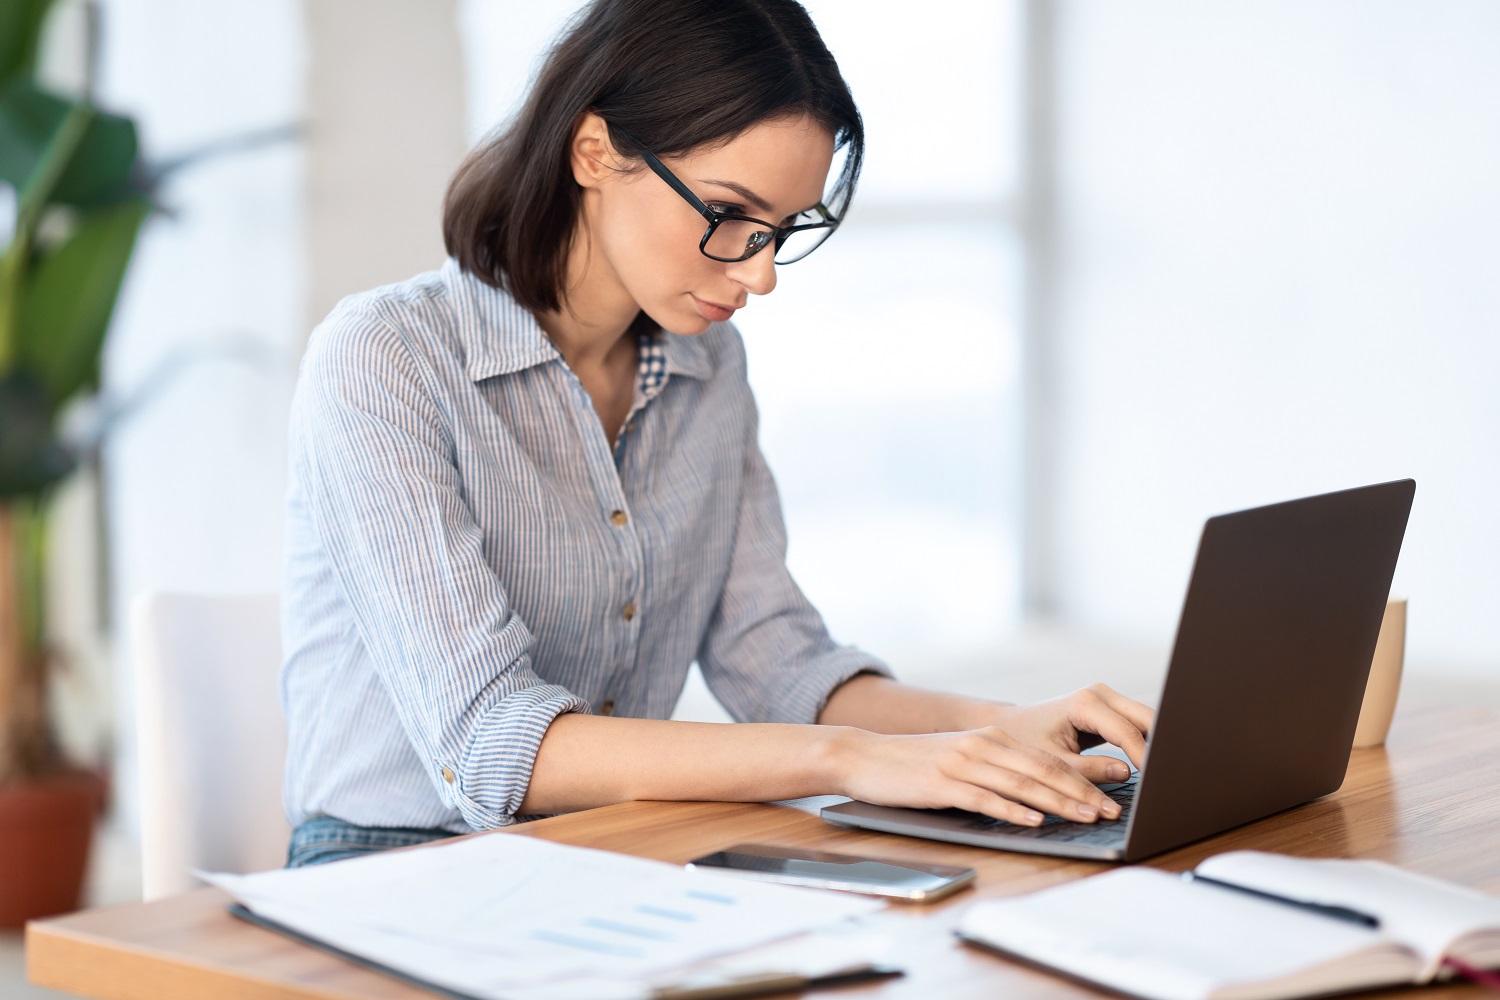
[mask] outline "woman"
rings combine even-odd
[[[864,147],[860,118],[837,67],[802,8],[789,0],[597,0],[582,12],[548,59],[518,120],[464,162],[450,188],[443,225],[450,259],[440,271],[344,300],[310,340],[293,408],[283,694],[291,736],[285,801],[294,827],[288,864],[309,864],[634,798],[761,801],[832,792],[893,806],[958,807],[1033,826],[1048,812],[1087,822],[1119,811],[1093,784],[1125,777],[1120,761],[1077,755],[1081,744],[1108,739],[1139,763],[1150,710],[1101,686],[1027,709],[905,687],[874,656],[836,644],[786,571],[784,528],[774,485],[756,443],[756,414],[731,313],[775,287],[776,267],[809,253],[834,231],[857,182]],[[667,722],[692,661],[741,726]],[[847,152],[827,205],[821,200],[837,147]]]

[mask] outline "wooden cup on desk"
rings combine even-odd
[[[1353,742],[1355,749],[1381,746],[1385,742],[1396,706],[1404,659],[1407,601],[1403,598],[1393,598],[1387,602]]]

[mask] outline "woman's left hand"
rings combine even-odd
[[[1145,739],[1154,720],[1152,708],[1119,693],[1101,682],[1066,696],[1030,705],[989,705],[980,711],[989,717],[982,724],[996,726],[1023,743],[1056,754],[1090,780],[1099,783],[1124,780],[1129,775],[1120,773],[1123,766],[1116,758],[1102,755],[1081,755],[1080,750],[1106,742],[1119,746],[1136,766],[1140,767],[1144,759]]]

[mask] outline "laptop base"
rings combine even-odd
[[[1089,824],[1071,822],[1050,815],[1040,827],[1027,827],[956,809],[929,810],[888,807],[853,801],[822,809],[822,818],[835,824],[977,846],[1064,857],[1115,861],[1124,857],[1127,831],[1137,783],[1134,778],[1129,782],[1100,787],[1123,807],[1120,819]]]

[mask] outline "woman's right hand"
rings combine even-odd
[[[1039,826],[1047,813],[1082,823],[1119,817],[1120,807],[1059,756],[1021,742],[997,727],[969,731],[926,735],[881,735],[857,729],[844,730],[839,741],[838,766],[843,793],[861,801],[882,805],[933,809],[958,808],[1025,826]]]

